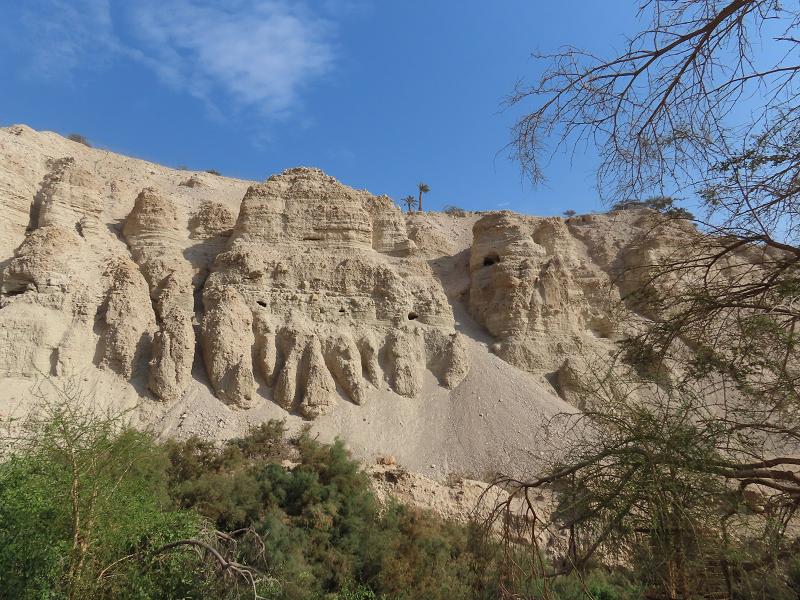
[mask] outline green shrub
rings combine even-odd
[[[214,521],[218,528],[252,527],[262,538],[268,551],[246,557],[264,571],[281,574],[282,585],[276,599],[321,598],[333,593],[337,598],[456,599],[496,597],[496,589],[486,581],[493,557],[475,533],[460,525],[445,522],[427,513],[395,504],[381,510],[373,494],[367,477],[350,457],[341,441],[328,445],[318,444],[304,434],[296,443],[300,463],[290,471],[277,464],[281,454],[274,445],[275,438],[283,432],[281,424],[270,423],[245,438],[216,447],[195,439],[171,443],[173,496],[181,506],[193,508]]]
[[[463,217],[467,216],[467,211],[460,207],[452,205],[446,205],[443,212],[448,215],[456,217]]]
[[[76,133],[70,133],[67,137],[68,140],[78,143],[91,148],[92,147],[88,140],[83,135]]]
[[[192,554],[164,556],[157,559],[122,563],[107,577],[99,577],[105,568],[121,558],[139,552],[146,556],[149,550],[174,540],[199,535],[205,521],[196,513],[172,511],[164,474],[167,462],[165,453],[145,434],[119,427],[112,421],[97,421],[79,412],[58,408],[49,412],[47,418],[31,425],[26,445],[0,464],[0,596],[7,598],[144,598],[184,595],[201,584],[196,578],[200,565]]]
[[[331,600],[457,600],[498,598],[499,548],[474,529],[442,520],[430,513],[398,505],[378,506],[367,476],[350,457],[340,440],[331,445],[318,444],[303,433],[288,449],[283,422],[272,421],[252,429],[247,436],[217,444],[194,438],[157,444],[152,437],[121,425],[118,421],[67,408],[54,408],[28,429],[27,441],[0,465],[0,598],[45,599],[251,598],[254,590],[194,547],[181,546],[165,551],[164,546],[177,541],[198,540],[267,575],[256,577],[257,593],[272,600],[326,599]],[[625,583],[592,571],[581,583],[573,576],[554,582],[555,597],[564,600],[589,597],[605,600],[634,599]],[[290,471],[279,464],[290,449],[299,462]],[[541,587],[541,582],[528,579],[519,590],[523,595]]]
[[[645,598],[643,586],[620,573],[607,573],[597,567],[584,574],[573,573],[568,576],[558,578],[553,581],[551,587],[554,598],[558,600],[639,600]]]
[[[377,597],[373,591],[368,587],[351,581],[348,581],[338,593],[336,596],[336,600],[377,600]]]
[[[641,200],[626,200],[615,203],[611,208],[612,211],[618,211],[636,209],[650,209],[655,210],[669,217],[674,218],[693,220],[694,216],[691,212],[684,208],[675,205],[675,199],[667,196],[655,196]]]

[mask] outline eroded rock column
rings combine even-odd
[[[195,345],[195,336],[192,322],[194,305],[191,267],[182,253],[184,230],[174,205],[169,198],[158,194],[154,189],[146,188],[137,196],[135,204],[124,225],[123,232],[133,258],[138,265],[148,284],[158,327],[153,342],[149,381],[149,388],[160,399],[171,401],[181,398],[189,385]]]
[[[202,345],[215,393],[225,402],[239,406],[251,405],[256,376],[272,389],[272,399],[285,409],[312,419],[331,410],[338,396],[337,389],[356,405],[365,402],[370,389],[387,386],[402,396],[417,397],[423,390],[423,372],[428,367],[445,387],[457,386],[467,373],[469,364],[444,293],[426,263],[408,256],[414,247],[406,233],[403,217],[391,200],[348,188],[317,169],[290,169],[247,191],[227,250],[218,255],[203,290],[205,312]],[[254,377],[253,356],[257,365]]]

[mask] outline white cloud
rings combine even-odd
[[[139,61],[151,68],[167,85],[201,98],[218,109],[221,104],[256,109],[273,117],[292,110],[302,89],[330,70],[334,57],[332,42],[333,24],[324,17],[310,11],[303,2],[287,0],[151,0],[34,0],[22,13],[22,25],[37,41],[32,44],[22,35],[17,43],[25,46],[33,72],[48,78],[68,76],[72,71],[122,56]]]
[[[300,89],[328,71],[332,64],[333,54],[329,40],[332,26],[329,22],[312,14],[299,4],[273,0],[226,2],[204,2],[196,0],[148,0],[134,3],[129,10],[133,32],[142,43],[141,49],[146,60],[166,83],[206,99],[216,90],[222,91],[240,105],[257,107],[268,113],[280,113],[291,108]]]
[[[116,46],[109,0],[36,0],[19,5],[16,14],[11,12],[2,33],[8,42],[22,47],[27,51],[29,60],[28,69],[31,74],[48,79],[67,77],[79,66],[94,66],[104,63]],[[14,16],[20,21],[14,24]]]

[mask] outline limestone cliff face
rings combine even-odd
[[[122,180],[105,181],[68,156],[45,158],[40,184],[21,190],[29,195],[28,223],[17,247],[0,265],[0,375],[11,377],[57,376],[92,366],[131,381],[146,378],[145,392],[153,400],[172,402],[182,399],[195,380],[193,370],[203,369],[217,398],[231,407],[248,408],[271,400],[290,412],[313,418],[327,412],[341,398],[361,405],[373,391],[387,388],[405,397],[418,397],[426,369],[447,389],[457,386],[469,370],[466,352],[444,292],[424,259],[414,256],[415,246],[407,236],[404,216],[388,197],[379,197],[347,187],[316,169],[294,168],[247,189],[235,211],[211,198],[193,204],[181,197],[210,187],[199,175],[181,181],[174,187],[129,187],[126,211],[118,208],[125,186]]]
[[[402,214],[390,199],[352,190],[316,169],[291,169],[247,190],[228,248],[218,256],[204,288],[203,348],[214,389],[226,402],[246,406],[252,403],[257,376],[271,388],[276,402],[288,410],[296,409],[310,418],[326,412],[334,401],[337,386],[357,405],[365,401],[369,388],[378,388],[385,379],[396,393],[413,397],[419,393],[423,370],[428,366],[446,387],[455,387],[466,373],[462,344],[453,327],[453,316],[443,292],[425,263],[408,257],[414,246],[407,237]]]
[[[614,342],[653,315],[638,314],[636,306],[625,299],[649,277],[650,267],[667,257],[684,254],[698,232],[685,221],[667,222],[652,210],[628,210],[599,215],[585,215],[568,219],[531,217],[505,211],[487,214],[475,223],[470,258],[469,311],[496,340],[491,350],[515,366],[533,373],[546,374],[562,398],[574,403],[574,388],[592,364],[601,362],[617,349]]]
[[[149,348],[154,328],[154,322],[148,299],[146,283],[140,272],[126,254],[112,244],[113,237],[101,219],[104,202],[97,179],[69,158],[49,161],[50,168],[32,201],[29,231],[11,258],[4,262],[0,274],[0,333],[3,339],[4,358],[0,360],[0,371],[8,376],[60,375],[79,370],[88,363],[115,371],[125,378],[133,377],[139,360]]]
[[[0,129],[0,420],[32,402],[31,388],[44,378],[78,380],[101,405],[118,398],[141,422],[166,435],[236,436],[268,418],[284,419],[297,431],[307,419],[326,442],[341,434],[357,456],[372,461],[375,454],[391,453],[405,466],[443,479],[448,473],[520,472],[545,455],[541,418],[580,405],[579,387],[594,358],[607,357],[626,328],[649,319],[630,303],[618,303],[647,276],[649,263],[690,244],[696,232],[678,227],[672,234],[651,236],[653,213],[633,211],[559,219],[496,212],[459,216],[440,213],[403,214],[390,198],[351,188],[313,168],[293,168],[260,183],[173,169],[73,143],[55,134],[16,126]]]
[[[620,297],[611,284],[609,275],[593,261],[583,244],[572,235],[568,226],[562,219],[530,217],[507,212],[488,214],[478,221],[473,228],[474,239],[470,259],[470,274],[469,307],[472,314],[498,341],[493,347],[496,354],[520,368],[535,372],[552,372],[557,370],[569,355],[580,355],[594,347],[601,346],[614,335],[615,327],[611,313],[612,302]]]
[[[61,138],[49,142],[52,154],[31,156],[28,164],[18,158],[32,130],[10,127],[0,142],[13,150],[0,172],[0,190],[6,215],[0,267],[0,373],[13,377],[65,372],[89,364],[128,380],[145,379],[139,391],[168,404],[182,399],[203,371],[214,394],[227,406],[246,408],[271,401],[288,411],[312,418],[330,411],[339,399],[360,405],[376,392],[389,389],[404,397],[420,396],[427,371],[446,389],[457,387],[470,370],[465,341],[455,328],[453,309],[464,295],[470,316],[494,338],[490,350],[519,369],[547,376],[564,399],[592,357],[609,355],[625,324],[647,317],[620,308],[620,300],[646,277],[647,269],[633,270],[672,251],[694,233],[685,228],[672,237],[646,235],[654,213],[634,211],[560,219],[533,217],[502,211],[464,220],[474,227],[415,215],[407,219],[390,198],[347,187],[316,169],[295,167],[255,185],[197,173],[189,175],[155,166],[126,168],[128,159],[116,156],[109,171],[97,170],[105,161]]]
[[[158,329],[154,337],[150,363],[149,388],[159,399],[172,400],[181,398],[189,385],[195,346],[195,339],[192,321],[194,312],[193,275],[191,265],[183,256],[182,249],[186,244],[186,231],[181,226],[185,219],[179,219],[175,205],[171,200],[148,187],[137,196],[134,207],[125,222],[123,234],[131,251],[132,258],[138,265],[148,284]]]

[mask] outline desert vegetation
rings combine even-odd
[[[459,206],[453,205],[446,205],[443,210],[444,213],[450,216],[459,217],[463,217],[467,216],[467,211]]]
[[[423,182],[417,184],[419,196],[418,194],[418,211],[423,212],[423,195],[431,191],[429,185]]]
[[[638,200],[623,200],[612,204],[611,211],[643,209],[649,209],[654,210],[668,217],[694,220],[694,215],[687,209],[678,205],[675,199],[667,196],[656,196]]]
[[[248,435],[219,444],[194,437],[162,442],[127,425],[125,413],[97,412],[78,386],[58,390],[53,399],[44,399],[35,412],[5,440],[11,449],[0,466],[0,598],[268,598],[366,600],[373,598],[497,598],[500,545],[483,539],[477,528],[447,522],[429,513],[396,504],[378,505],[366,476],[340,443],[321,445],[304,433],[288,440],[282,422],[270,421],[252,429]],[[583,577],[566,579],[555,586],[556,598],[577,599],[590,592],[604,598],[633,598],[638,587],[622,574],[593,569]],[[541,580],[521,581],[518,591],[527,596],[542,588]]]
[[[555,491],[556,505],[549,518],[568,533],[560,566],[540,565],[533,570],[547,578],[581,570],[594,559],[630,565],[653,598],[795,598],[799,595],[797,510],[800,505],[797,332],[800,247],[798,241],[797,66],[791,58],[797,48],[798,8],[767,0],[644,2],[640,14],[651,21],[619,55],[603,58],[573,48],[545,57],[544,76],[531,87],[519,87],[509,104],[535,107],[516,124],[513,151],[533,180],[541,181],[549,150],[584,141],[598,146],[600,187],[614,211],[648,207],[662,214],[643,242],[674,233],[678,220],[695,219],[695,242],[635,268],[622,268],[618,277],[631,283],[623,300],[627,307],[653,321],[624,337],[616,360],[586,374],[581,391],[587,410],[555,419],[548,425],[572,434],[561,454],[528,479],[501,478],[498,482],[522,499],[543,488]],[[696,195],[702,212],[697,218],[663,194],[647,197],[647,191],[669,189]],[[730,108],[745,97],[756,103],[752,111],[734,114]],[[782,47],[771,59],[757,53],[760,42]],[[496,518],[508,521],[509,513],[500,506]],[[767,22],[781,33],[765,33]],[[509,572],[522,572],[509,560]]]
[[[409,196],[405,196],[402,200],[402,203],[405,204],[408,213],[411,213],[416,202],[415,198],[411,195],[407,195]]]
[[[67,139],[74,142],[81,144],[88,147],[91,147],[91,145],[85,136],[77,133],[71,133],[67,135]]]

